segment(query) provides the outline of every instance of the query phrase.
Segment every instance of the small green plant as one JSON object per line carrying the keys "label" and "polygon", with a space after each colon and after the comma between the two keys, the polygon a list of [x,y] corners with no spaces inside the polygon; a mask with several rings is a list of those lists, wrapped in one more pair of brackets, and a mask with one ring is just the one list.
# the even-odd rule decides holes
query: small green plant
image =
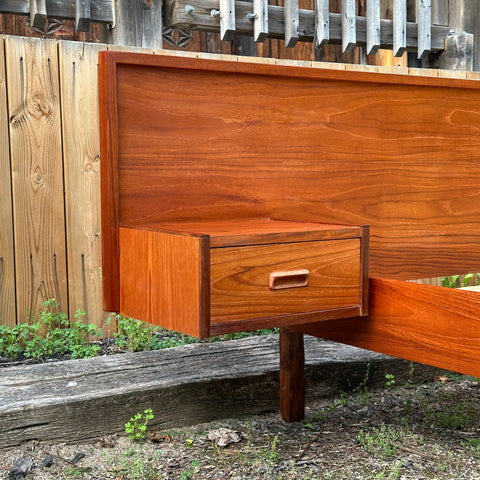
{"label": "small green plant", "polygon": [[200,463],[199,459],[197,459],[192,462],[190,470],[183,470],[180,476],[180,480],[185,480],[196,477],[200,471]]}
{"label": "small green plant", "polygon": [[121,348],[132,352],[150,350],[157,350],[179,346],[197,342],[199,340],[188,335],[178,334],[156,326],[124,316],[117,315],[118,327],[118,332],[114,334],[116,343]]}
{"label": "small green plant", "polygon": [[392,389],[395,384],[395,375],[387,373],[385,376],[386,381],[384,385],[385,388],[390,390],[391,389]]}
{"label": "small green plant", "polygon": [[153,419],[154,415],[152,409],[147,409],[142,413],[140,412],[134,415],[125,425],[125,431],[128,438],[140,442],[146,440],[148,433],[148,425],[149,421]]}
{"label": "small green plant", "polygon": [[384,459],[393,456],[397,450],[397,442],[401,439],[402,435],[392,427],[382,423],[380,428],[374,427],[371,431],[361,430],[357,437],[360,444],[368,453],[379,456]]}
{"label": "small green plant", "polygon": [[86,313],[78,311],[75,316],[76,320],[71,323],[66,314],[59,311],[59,305],[53,298],[44,302],[44,309],[39,312],[39,319],[30,324],[26,323],[17,325],[13,327],[0,326],[0,355],[15,359],[21,357],[37,359],[50,356],[69,355],[73,358],[83,358],[97,355],[100,347],[90,342],[91,336],[100,336],[100,330],[95,325],[83,323],[82,318]]}
{"label": "small green plant", "polygon": [[155,452],[146,458],[144,452],[133,449],[125,452],[120,456],[116,456],[108,461],[112,466],[110,470],[117,472],[119,474],[118,478],[124,480],[156,480],[161,478],[157,468],[160,452]]}

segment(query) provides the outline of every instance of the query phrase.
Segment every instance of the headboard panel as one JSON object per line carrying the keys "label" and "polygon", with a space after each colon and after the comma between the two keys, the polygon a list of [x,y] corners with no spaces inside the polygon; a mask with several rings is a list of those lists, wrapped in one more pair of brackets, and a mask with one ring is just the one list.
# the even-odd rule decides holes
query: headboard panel
{"label": "headboard panel", "polygon": [[118,275],[117,226],[146,224],[174,220],[252,217],[259,216],[301,221],[370,225],[370,276],[398,279],[421,278],[480,270],[480,84],[476,81],[231,62],[118,52],[100,53],[102,146],[104,269],[106,280],[106,302],[112,307]]}

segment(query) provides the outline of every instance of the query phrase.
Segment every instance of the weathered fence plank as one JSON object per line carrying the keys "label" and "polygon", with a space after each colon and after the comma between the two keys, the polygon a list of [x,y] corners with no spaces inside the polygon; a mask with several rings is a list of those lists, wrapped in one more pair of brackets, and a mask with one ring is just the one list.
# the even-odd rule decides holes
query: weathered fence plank
{"label": "weathered fence plank", "polygon": [[407,34],[406,30],[407,16],[406,0],[393,0],[393,52],[394,56],[399,57],[403,55],[406,50],[407,46]]}
{"label": "weathered fence plank", "polygon": [[253,0],[254,27],[254,40],[257,42],[261,42],[265,41],[268,35],[268,0]]}
{"label": "weathered fence plank", "polygon": [[43,27],[47,17],[46,0],[30,0],[30,26],[38,28]]}
{"label": "weathered fence plank", "polygon": [[356,33],[355,0],[341,0],[342,10],[342,48],[344,53],[352,51],[356,45]]}
{"label": "weathered fence plank", "polygon": [[0,35],[0,173],[0,193],[1,197],[0,206],[0,324],[5,325],[14,326],[16,322],[15,299],[15,280],[14,257],[13,224],[13,215],[11,193],[11,176],[9,146],[7,102],[6,95],[6,79],[4,49],[4,40]]}
{"label": "weathered fence plank", "polygon": [[381,40],[380,31],[380,0],[367,0],[367,13],[366,11],[367,25],[366,29],[367,31],[367,44],[366,46],[368,55],[372,55],[376,54],[380,47]]}
{"label": "weathered fence plank", "polygon": [[298,0],[284,0],[284,4],[285,34],[285,46],[291,48],[295,46],[299,39],[299,5]]}
{"label": "weathered fence plank", "polygon": [[316,48],[324,48],[327,44],[330,38],[329,33],[329,0],[314,0],[315,9],[315,32],[314,43]]}
{"label": "weathered fence plank", "polygon": [[76,30],[81,31],[88,31],[90,27],[91,5],[91,0],[76,0],[75,7],[75,26]]}
{"label": "weathered fence plank", "polygon": [[17,311],[20,322],[28,311],[32,315],[39,310],[46,299],[55,298],[63,310],[67,310],[67,284],[63,187],[63,174],[61,140],[57,42],[50,40],[28,39],[17,37],[6,37],[6,59],[9,109],[11,161],[13,176],[12,182],[14,219],[16,270]]}
{"label": "weathered fence plank", "polygon": [[129,1],[124,0],[120,1],[115,1],[115,21],[114,28],[110,28],[106,30],[106,42],[113,45],[117,45],[132,46],[150,48],[162,48],[162,5],[161,0],[143,0]]}
{"label": "weathered fence plank", "polygon": [[235,32],[235,0],[220,0],[220,36],[223,41],[228,41],[232,40]]}
{"label": "weathered fence plank", "polygon": [[62,102],[62,118],[63,150],[65,174],[65,197],[68,267],[69,299],[69,308],[71,319],[78,309],[86,312],[86,318],[91,322],[103,328],[101,253],[100,182],[100,153],[98,115],[98,76],[97,72],[98,52],[106,49],[106,45],[69,42],[59,42],[60,79]]}
{"label": "weathered fence plank", "polygon": [[418,59],[425,59],[430,52],[431,48],[431,0],[417,0],[417,13],[418,35]]}

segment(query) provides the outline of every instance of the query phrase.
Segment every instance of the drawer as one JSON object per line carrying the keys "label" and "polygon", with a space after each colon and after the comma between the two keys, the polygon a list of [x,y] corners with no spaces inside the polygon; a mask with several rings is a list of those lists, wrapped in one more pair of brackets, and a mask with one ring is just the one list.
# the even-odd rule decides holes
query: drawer
{"label": "drawer", "polygon": [[288,243],[212,249],[210,256],[210,321],[212,325],[250,319],[280,316],[346,307],[360,304],[360,239],[346,239],[346,240]]}
{"label": "drawer", "polygon": [[198,337],[357,316],[366,314],[367,273],[366,268],[367,228],[358,227],[264,220],[213,222],[151,225],[140,227],[121,227],[119,232],[120,272],[120,313],[177,331]]}

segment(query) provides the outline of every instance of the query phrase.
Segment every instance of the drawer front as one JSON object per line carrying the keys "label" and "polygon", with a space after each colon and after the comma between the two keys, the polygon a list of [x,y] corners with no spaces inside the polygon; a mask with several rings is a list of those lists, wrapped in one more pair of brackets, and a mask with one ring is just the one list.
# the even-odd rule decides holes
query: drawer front
{"label": "drawer front", "polygon": [[210,253],[211,325],[222,323],[300,313],[304,313],[360,305],[360,239],[345,239],[341,240],[290,243],[237,247],[213,248]]}

